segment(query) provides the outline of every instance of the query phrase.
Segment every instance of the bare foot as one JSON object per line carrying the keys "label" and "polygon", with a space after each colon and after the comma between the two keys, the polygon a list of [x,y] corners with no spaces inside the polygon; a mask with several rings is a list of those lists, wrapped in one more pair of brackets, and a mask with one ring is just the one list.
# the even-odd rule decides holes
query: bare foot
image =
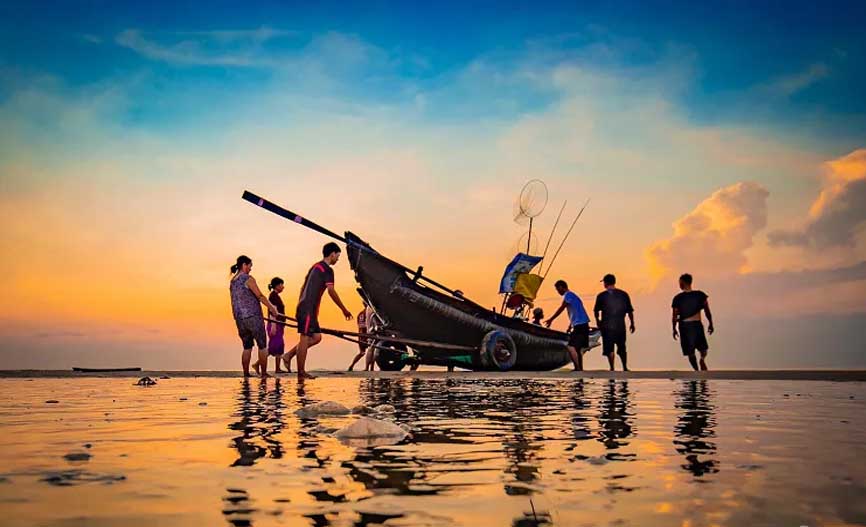
{"label": "bare foot", "polygon": [[311,379],[316,379],[316,376],[310,374],[306,372],[303,372],[299,371],[298,374],[298,380],[300,381],[308,379],[313,380]]}
{"label": "bare foot", "polygon": [[261,379],[266,379],[272,377],[271,375],[266,372],[262,372],[261,375]]}
{"label": "bare foot", "polygon": [[625,372],[629,372],[630,370],[627,368],[623,368],[624,373]]}
{"label": "bare foot", "polygon": [[260,374],[260,367],[257,361],[256,363],[252,364],[252,367],[256,373],[256,374]]}
{"label": "bare foot", "polygon": [[582,368],[578,368],[576,367],[572,370],[575,372],[582,372],[583,370]]}
{"label": "bare foot", "polygon": [[703,371],[707,371],[708,369],[708,368],[704,360],[702,358],[700,361],[700,369]]}
{"label": "bare foot", "polygon": [[284,370],[277,368],[276,370],[275,368],[275,373],[280,374],[278,373],[283,373],[284,371]]}
{"label": "bare foot", "polygon": [[251,377],[251,375],[249,371],[245,371],[243,375],[246,379],[247,378]]}

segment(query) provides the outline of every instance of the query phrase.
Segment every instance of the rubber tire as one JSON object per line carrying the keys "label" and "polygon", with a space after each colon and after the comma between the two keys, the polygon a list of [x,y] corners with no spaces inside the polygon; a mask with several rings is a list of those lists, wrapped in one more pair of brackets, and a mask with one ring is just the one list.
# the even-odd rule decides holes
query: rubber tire
{"label": "rubber tire", "polygon": [[375,345],[386,347],[391,349],[377,348],[378,353],[375,362],[381,371],[400,371],[407,365],[404,356],[406,349],[404,345],[397,343],[391,343],[380,341],[374,341]]}
{"label": "rubber tire", "polygon": [[[517,358],[517,349],[513,339],[507,332],[500,330],[492,330],[485,335],[481,343],[480,358],[481,363],[485,370],[490,370],[507,371],[515,366]],[[508,358],[504,360],[497,354],[497,347],[504,347],[509,353]]]}

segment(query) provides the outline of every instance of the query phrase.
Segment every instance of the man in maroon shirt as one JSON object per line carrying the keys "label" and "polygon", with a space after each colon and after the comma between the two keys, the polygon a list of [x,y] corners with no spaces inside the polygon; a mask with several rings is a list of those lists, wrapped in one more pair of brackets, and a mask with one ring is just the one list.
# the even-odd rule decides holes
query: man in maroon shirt
{"label": "man in maroon shirt", "polygon": [[331,298],[340,309],[347,320],[352,320],[352,315],[342,302],[334,287],[334,272],[332,266],[336,264],[341,254],[341,249],[335,242],[328,242],[323,248],[323,259],[312,266],[308,272],[301,290],[295,316],[300,336],[299,343],[285,356],[285,364],[289,369],[292,356],[297,355],[297,373],[299,381],[316,378],[305,370],[306,355],[309,348],[318,344],[321,340],[321,332],[318,321],[318,314],[323,294],[326,289]]}

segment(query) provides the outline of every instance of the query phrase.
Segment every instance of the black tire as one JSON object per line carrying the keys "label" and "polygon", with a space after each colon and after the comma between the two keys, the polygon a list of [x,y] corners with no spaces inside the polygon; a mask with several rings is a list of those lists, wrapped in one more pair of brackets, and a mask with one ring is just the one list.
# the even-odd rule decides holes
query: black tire
{"label": "black tire", "polygon": [[386,342],[376,340],[373,344],[380,347],[375,348],[377,352],[376,363],[381,371],[401,371],[407,364],[405,355],[407,349],[405,345],[397,343]]}
{"label": "black tire", "polygon": [[515,366],[517,358],[517,351],[515,343],[511,337],[507,332],[500,330],[492,330],[486,334],[481,343],[480,358],[482,366],[487,370],[492,370],[507,371]]}

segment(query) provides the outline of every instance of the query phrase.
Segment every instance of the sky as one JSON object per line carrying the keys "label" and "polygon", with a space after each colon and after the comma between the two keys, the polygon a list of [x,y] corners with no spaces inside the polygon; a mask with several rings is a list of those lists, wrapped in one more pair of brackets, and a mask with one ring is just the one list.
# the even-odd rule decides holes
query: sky
{"label": "sky", "polygon": [[[351,230],[394,259],[425,272],[485,305],[498,305],[497,284],[526,227],[513,222],[513,204],[527,180],[542,179],[549,190],[548,206],[535,222],[542,247],[564,201],[567,221],[587,198],[592,200],[551,270],[591,305],[603,273],[612,272],[634,299],[638,332],[630,339],[631,366],[648,369],[688,367],[670,335],[670,303],[679,273],[690,272],[710,297],[716,320],[709,364],[721,368],[866,368],[866,96],[865,4],[861,2],[634,2],[580,3],[441,2],[424,8],[407,2],[235,3],[95,2],[6,2],[0,5],[0,254],[5,265],[5,289],[0,307],[0,368],[141,367],[160,369],[237,369],[241,350],[229,309],[228,268],[240,253],[254,258],[253,274],[262,285],[275,275],[286,279],[285,303],[292,306],[307,269],[318,259],[324,238],[249,205],[239,197],[249,189],[339,232]],[[311,368],[343,368],[353,356],[352,345],[327,339],[311,356]],[[352,311],[361,309],[347,262],[336,266],[336,287]],[[323,326],[352,329],[327,300],[322,309]],[[560,300],[547,282],[538,302],[550,314]],[[597,353],[586,358],[590,369],[605,365]]]}

